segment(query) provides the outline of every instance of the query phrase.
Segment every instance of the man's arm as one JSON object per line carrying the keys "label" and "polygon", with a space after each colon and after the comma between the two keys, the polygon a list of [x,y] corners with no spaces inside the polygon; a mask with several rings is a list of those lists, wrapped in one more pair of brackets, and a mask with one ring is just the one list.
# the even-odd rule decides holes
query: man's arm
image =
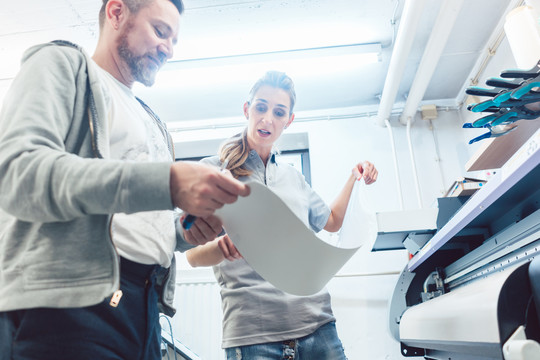
{"label": "man's arm", "polygon": [[212,215],[215,210],[220,208],[225,204],[229,204],[235,202],[239,196],[248,196],[250,191],[247,185],[222,172],[216,167],[196,162],[188,162],[180,161],[172,164],[170,175],[170,191],[173,204],[191,215],[203,217]]}
{"label": "man's arm", "polygon": [[84,155],[70,153],[65,141],[80,136],[79,152],[81,147],[90,149],[88,132],[80,132],[85,124],[88,128],[87,111],[82,111],[87,105],[86,90],[87,82],[85,57],[77,50],[65,47],[45,46],[27,58],[6,96],[0,119],[0,205],[2,209],[21,220],[45,222],[68,221],[78,217],[95,214],[130,213],[144,211],[172,209],[177,206],[198,216],[207,216],[224,204],[235,201],[237,196],[249,193],[249,189],[235,180],[224,176],[216,169],[180,162],[140,163],[98,158],[91,158],[90,150]]}

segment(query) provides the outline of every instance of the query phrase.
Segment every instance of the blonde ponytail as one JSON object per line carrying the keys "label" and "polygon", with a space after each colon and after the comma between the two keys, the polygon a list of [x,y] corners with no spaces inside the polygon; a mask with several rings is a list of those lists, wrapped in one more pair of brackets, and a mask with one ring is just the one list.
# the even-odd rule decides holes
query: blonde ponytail
{"label": "blonde ponytail", "polygon": [[247,127],[242,133],[232,137],[221,146],[219,152],[219,156],[221,163],[223,163],[228,160],[227,168],[232,174],[234,178],[238,178],[242,176],[248,176],[252,174],[252,172],[246,168],[245,163],[249,155],[249,148],[247,140]]}

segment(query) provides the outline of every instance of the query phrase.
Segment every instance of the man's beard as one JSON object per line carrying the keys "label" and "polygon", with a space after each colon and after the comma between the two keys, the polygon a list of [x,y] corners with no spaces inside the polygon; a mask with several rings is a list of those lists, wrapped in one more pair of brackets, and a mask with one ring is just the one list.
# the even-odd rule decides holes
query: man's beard
{"label": "man's beard", "polygon": [[134,80],[139,82],[146,86],[151,86],[154,84],[156,75],[159,68],[155,68],[152,66],[147,65],[149,60],[148,56],[157,57],[159,61],[163,62],[163,57],[158,54],[155,56],[149,53],[144,54],[141,56],[135,56],[130,49],[128,44],[127,35],[131,28],[129,24],[120,38],[117,49],[120,57],[123,59],[128,66]]}

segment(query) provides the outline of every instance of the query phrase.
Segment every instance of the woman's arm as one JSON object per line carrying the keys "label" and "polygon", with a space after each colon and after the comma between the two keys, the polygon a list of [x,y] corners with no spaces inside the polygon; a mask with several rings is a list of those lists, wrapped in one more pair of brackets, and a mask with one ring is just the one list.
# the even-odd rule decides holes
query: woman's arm
{"label": "woman's arm", "polygon": [[227,234],[205,244],[186,251],[186,256],[189,263],[192,267],[209,266],[217,265],[225,259],[233,261],[242,257],[228,236]]}
{"label": "woman's arm", "polygon": [[352,170],[351,174],[343,188],[334,201],[331,206],[331,213],[327,222],[324,228],[326,231],[335,232],[341,228],[345,215],[348,204],[355,182],[364,178],[364,182],[368,185],[374,183],[378,177],[378,172],[373,164],[367,161],[357,164]]}

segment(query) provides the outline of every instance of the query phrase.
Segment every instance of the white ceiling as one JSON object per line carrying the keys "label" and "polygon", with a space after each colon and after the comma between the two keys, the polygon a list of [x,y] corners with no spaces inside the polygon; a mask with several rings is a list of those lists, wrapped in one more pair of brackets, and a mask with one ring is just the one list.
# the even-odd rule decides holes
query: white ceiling
{"label": "white ceiling", "polygon": [[[372,65],[325,74],[315,72],[309,75],[293,76],[297,92],[297,112],[307,113],[320,109],[351,107],[376,111],[383,88],[404,5],[403,0],[184,0],[186,10],[182,18],[179,42],[175,50],[175,59],[211,57],[365,43],[380,43],[382,47],[381,61]],[[7,84],[16,73],[23,50],[36,43],[61,38],[79,43],[92,53],[97,39],[97,15],[102,0],[3,0],[0,9],[0,84]],[[513,0],[470,0],[464,2],[423,99],[436,104],[455,104],[463,98],[463,89],[488,40]],[[150,90],[136,86],[135,90],[167,122],[221,118],[241,116],[242,105],[255,78],[211,85],[201,76],[200,86],[182,86],[182,82],[164,84],[160,79],[169,78],[171,73],[164,69],[156,84]],[[403,102],[407,96],[442,1],[426,1],[396,98],[397,103]]]}

